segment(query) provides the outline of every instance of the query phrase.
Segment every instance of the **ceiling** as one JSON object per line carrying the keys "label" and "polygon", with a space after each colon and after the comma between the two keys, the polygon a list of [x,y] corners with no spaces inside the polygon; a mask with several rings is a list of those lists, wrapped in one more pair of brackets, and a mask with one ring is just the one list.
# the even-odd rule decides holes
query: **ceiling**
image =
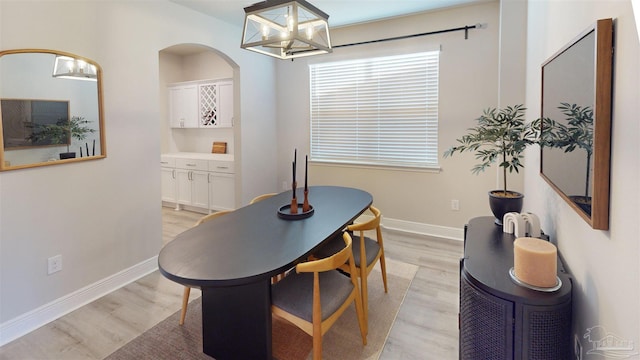
{"label": "ceiling", "polygon": [[[451,7],[466,5],[473,3],[493,1],[494,0],[307,0],[313,5],[329,15],[329,24],[334,27],[343,26],[401,16],[413,13],[431,11]],[[169,0],[173,2],[242,27],[244,20],[244,8],[260,1],[256,0]]]}

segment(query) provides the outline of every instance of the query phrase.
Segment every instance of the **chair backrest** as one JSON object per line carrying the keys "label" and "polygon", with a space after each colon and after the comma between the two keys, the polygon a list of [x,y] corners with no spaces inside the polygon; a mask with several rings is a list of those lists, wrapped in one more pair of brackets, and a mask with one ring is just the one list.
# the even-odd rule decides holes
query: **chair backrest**
{"label": "chair backrest", "polygon": [[333,255],[325,258],[301,263],[295,266],[298,273],[303,272],[312,272],[316,273],[330,271],[337,269],[348,262],[353,271],[355,271],[355,267],[353,258],[353,254],[351,250],[352,242],[351,236],[347,232],[343,232],[343,239],[345,243],[345,247]]}
{"label": "chair backrest", "polygon": [[348,226],[346,230],[353,231],[364,231],[378,229],[380,225],[381,219],[381,211],[372,205],[368,208],[374,216],[373,218],[365,222],[353,224]]}
{"label": "chair backrest", "polygon": [[232,212],[232,210],[225,210],[221,211],[218,211],[204,216],[197,221],[193,226],[197,226],[203,223],[211,220],[218,217],[226,214]]}
{"label": "chair backrest", "polygon": [[264,194],[257,196],[251,200],[249,204],[253,204],[259,201],[266,199],[275,195],[277,195],[277,193],[267,193],[265,194]]}

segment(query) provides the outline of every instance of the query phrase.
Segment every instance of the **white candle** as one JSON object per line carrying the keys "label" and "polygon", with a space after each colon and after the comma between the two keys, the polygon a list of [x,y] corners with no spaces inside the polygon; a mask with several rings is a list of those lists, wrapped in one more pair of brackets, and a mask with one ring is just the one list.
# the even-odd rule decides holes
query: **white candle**
{"label": "white candle", "polygon": [[541,239],[528,237],[521,237],[514,240],[514,272],[516,277],[527,284],[539,287],[554,287],[557,283],[557,250],[556,246],[547,241]]}

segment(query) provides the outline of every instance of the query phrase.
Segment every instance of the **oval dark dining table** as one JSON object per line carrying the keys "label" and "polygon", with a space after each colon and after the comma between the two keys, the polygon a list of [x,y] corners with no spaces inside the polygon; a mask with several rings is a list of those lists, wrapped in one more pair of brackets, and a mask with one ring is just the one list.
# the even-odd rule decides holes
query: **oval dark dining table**
{"label": "oval dark dining table", "polygon": [[[372,196],[368,192],[353,188],[333,186],[309,186],[309,201],[314,213],[306,219],[282,219],[278,214],[279,208],[291,204],[292,192],[288,191],[256,203],[241,208],[181,233],[163,247],[158,256],[159,271],[167,278],[184,285],[200,288],[202,293],[203,352],[218,360],[233,359],[272,359],[271,326],[271,277],[291,268],[308,257],[322,243],[339,233],[365,211],[372,203]],[[303,198],[303,188],[298,188],[297,199],[300,204]]]}

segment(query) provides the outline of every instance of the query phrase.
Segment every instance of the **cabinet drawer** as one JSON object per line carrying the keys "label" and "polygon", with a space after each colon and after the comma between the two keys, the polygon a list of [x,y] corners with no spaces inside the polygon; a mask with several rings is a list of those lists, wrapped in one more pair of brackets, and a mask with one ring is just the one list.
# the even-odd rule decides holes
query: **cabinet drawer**
{"label": "cabinet drawer", "polygon": [[210,160],[208,165],[208,169],[210,172],[231,173],[235,173],[234,168],[234,162],[229,161],[211,160]]}
{"label": "cabinet drawer", "polygon": [[194,159],[182,158],[177,158],[176,161],[176,168],[182,169],[199,170],[206,171],[208,170],[207,161],[207,160]]}
{"label": "cabinet drawer", "polygon": [[176,163],[176,159],[172,157],[165,156],[161,156],[161,166],[164,167],[171,167],[171,168],[175,167]]}

